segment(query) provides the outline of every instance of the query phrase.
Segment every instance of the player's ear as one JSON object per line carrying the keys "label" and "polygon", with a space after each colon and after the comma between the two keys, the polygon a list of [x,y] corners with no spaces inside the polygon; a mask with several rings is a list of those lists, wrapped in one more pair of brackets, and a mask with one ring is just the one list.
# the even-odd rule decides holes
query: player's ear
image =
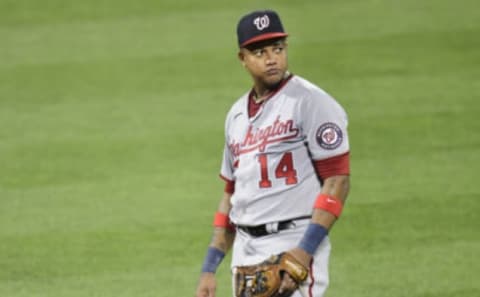
{"label": "player's ear", "polygon": [[241,62],[243,67],[245,67],[246,66],[245,61],[245,55],[243,51],[241,49],[238,53],[238,57],[240,61]]}

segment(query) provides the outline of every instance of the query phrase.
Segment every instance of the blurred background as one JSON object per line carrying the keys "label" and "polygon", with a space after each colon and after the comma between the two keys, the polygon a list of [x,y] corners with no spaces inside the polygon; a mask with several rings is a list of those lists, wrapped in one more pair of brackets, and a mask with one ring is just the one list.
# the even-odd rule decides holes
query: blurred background
{"label": "blurred background", "polygon": [[[345,211],[332,233],[331,284],[327,297],[467,297],[480,296],[479,224],[480,194],[477,177],[480,166],[480,3],[473,0],[423,0],[257,1],[89,0],[0,0],[0,296],[12,297],[149,296],[193,296],[203,258],[211,236],[211,224],[224,184],[218,177],[223,147],[223,126],[226,113],[236,99],[251,88],[250,78],[238,62],[235,29],[239,17],[255,9],[277,9],[289,34],[289,70],[312,81],[334,96],[348,110],[350,125],[352,188]],[[218,297],[231,296],[228,256],[218,271]]]}

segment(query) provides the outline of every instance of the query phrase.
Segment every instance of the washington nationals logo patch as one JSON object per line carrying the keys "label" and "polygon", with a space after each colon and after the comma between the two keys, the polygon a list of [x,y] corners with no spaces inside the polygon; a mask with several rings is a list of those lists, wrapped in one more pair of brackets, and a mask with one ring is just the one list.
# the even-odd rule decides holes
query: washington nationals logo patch
{"label": "washington nationals logo patch", "polygon": [[269,27],[270,23],[270,21],[268,15],[263,15],[265,16],[255,18],[253,22],[256,27],[259,31],[261,31],[266,28]]}
{"label": "washington nationals logo patch", "polygon": [[342,131],[339,126],[334,123],[329,122],[324,124],[319,127],[316,133],[316,139],[318,144],[323,148],[328,150],[332,150],[339,147],[343,140],[343,135]]}

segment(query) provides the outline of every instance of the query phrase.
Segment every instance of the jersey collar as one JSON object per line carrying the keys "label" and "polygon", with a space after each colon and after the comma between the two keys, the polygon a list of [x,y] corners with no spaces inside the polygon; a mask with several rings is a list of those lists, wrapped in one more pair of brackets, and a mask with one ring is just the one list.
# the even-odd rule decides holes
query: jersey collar
{"label": "jersey collar", "polygon": [[278,85],[265,99],[260,102],[255,102],[254,98],[255,92],[253,86],[252,88],[248,95],[247,106],[248,117],[250,118],[255,117],[255,116],[259,111],[265,102],[267,101],[278,93],[288,82],[293,76],[292,72],[282,81]]}

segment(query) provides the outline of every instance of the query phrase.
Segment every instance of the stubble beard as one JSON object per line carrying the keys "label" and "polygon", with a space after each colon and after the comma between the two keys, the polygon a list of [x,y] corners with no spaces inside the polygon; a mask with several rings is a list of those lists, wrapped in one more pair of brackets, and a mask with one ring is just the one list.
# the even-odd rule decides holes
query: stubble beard
{"label": "stubble beard", "polygon": [[275,89],[282,83],[284,79],[288,77],[289,74],[287,70],[284,70],[278,77],[273,80],[267,78],[263,79],[261,83],[263,84],[266,89],[271,89],[269,90]]}

